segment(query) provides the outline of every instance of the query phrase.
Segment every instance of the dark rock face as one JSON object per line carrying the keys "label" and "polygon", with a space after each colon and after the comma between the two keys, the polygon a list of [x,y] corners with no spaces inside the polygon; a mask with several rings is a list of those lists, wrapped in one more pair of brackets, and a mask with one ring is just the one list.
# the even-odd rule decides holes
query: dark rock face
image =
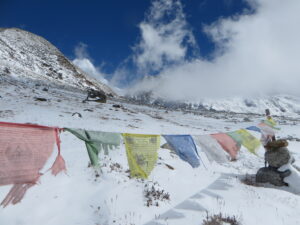
{"label": "dark rock face", "polygon": [[270,166],[278,168],[288,163],[291,157],[289,152],[287,148],[285,147],[281,147],[277,149],[274,149],[266,151],[265,155],[265,159]]}

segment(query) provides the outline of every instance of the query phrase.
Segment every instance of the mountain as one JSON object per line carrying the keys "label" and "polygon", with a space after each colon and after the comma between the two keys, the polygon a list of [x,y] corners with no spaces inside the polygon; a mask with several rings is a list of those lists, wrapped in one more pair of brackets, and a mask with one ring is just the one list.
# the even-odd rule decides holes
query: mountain
{"label": "mountain", "polygon": [[45,39],[37,35],[17,28],[0,28],[0,77],[12,77],[18,79],[25,79],[45,82],[74,87],[81,89],[93,88],[95,89],[104,91],[106,94],[110,94],[116,96],[115,92],[109,87],[90,77],[68,60],[58,49]]}
{"label": "mountain", "polygon": [[240,96],[219,98],[204,98],[197,100],[170,100],[169,98],[160,96],[154,91],[141,91],[137,92],[133,92],[129,93],[126,97],[134,102],[137,102],[141,104],[154,106],[169,109],[175,109],[197,111],[223,112],[244,113],[248,113],[263,114],[266,108],[270,109],[273,115],[284,116],[282,115],[291,116],[300,116],[300,97],[285,94],[277,95],[265,95],[244,97]]}

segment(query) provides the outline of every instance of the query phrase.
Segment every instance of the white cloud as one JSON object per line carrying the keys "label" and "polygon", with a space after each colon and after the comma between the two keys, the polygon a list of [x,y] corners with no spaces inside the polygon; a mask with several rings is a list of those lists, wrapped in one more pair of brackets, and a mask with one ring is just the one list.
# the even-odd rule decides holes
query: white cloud
{"label": "white cloud", "polygon": [[[300,32],[299,28],[300,20],[300,0],[248,0],[256,13],[250,14],[245,13],[241,15],[219,20],[212,24],[206,26],[204,30],[218,46],[212,61],[207,61],[199,58],[182,64],[186,49],[179,44],[182,39],[182,32],[177,33],[167,36],[168,42],[160,35],[165,29],[165,25],[140,25],[143,32],[143,41],[139,44],[146,50],[137,56],[137,63],[141,65],[154,65],[161,69],[162,54],[166,54],[170,59],[180,61],[180,65],[165,68],[156,79],[147,79],[135,86],[135,91],[146,90],[151,90],[158,96],[171,99],[190,100],[199,100],[205,97],[249,96],[249,95],[282,93],[295,94],[300,94],[300,65],[299,61],[300,55]],[[167,10],[150,13],[153,18],[160,18]],[[184,15],[177,17],[182,23],[176,20],[176,24],[186,24]],[[168,8],[172,1],[167,1],[166,7]]]}
{"label": "white cloud", "polygon": [[92,60],[89,55],[87,51],[87,45],[83,43],[79,43],[75,48],[74,52],[76,57],[72,62],[88,75],[105,84],[108,84],[108,81],[104,78],[105,76],[105,74],[101,72],[101,67],[96,67],[92,62]]}
{"label": "white cloud", "polygon": [[145,20],[139,24],[139,26],[141,33],[141,41],[133,48],[134,52],[133,60],[140,73],[145,74],[159,71],[165,68],[167,65],[182,62],[185,58],[188,47],[196,48],[194,37],[186,21],[182,6],[179,0],[154,0],[148,12],[147,12]]}

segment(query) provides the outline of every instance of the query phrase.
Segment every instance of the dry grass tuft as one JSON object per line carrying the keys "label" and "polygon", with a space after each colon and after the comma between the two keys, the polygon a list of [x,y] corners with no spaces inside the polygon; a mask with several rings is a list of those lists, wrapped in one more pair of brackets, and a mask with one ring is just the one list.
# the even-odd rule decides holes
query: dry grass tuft
{"label": "dry grass tuft", "polygon": [[154,206],[159,206],[159,202],[168,201],[170,200],[170,196],[168,192],[159,187],[158,183],[154,182],[156,183],[149,184],[145,184],[144,188],[144,196],[146,200],[146,205],[147,207]]}
{"label": "dry grass tuft", "polygon": [[209,216],[207,212],[207,214],[206,218],[203,222],[203,225],[221,225],[225,224],[234,225],[240,225],[242,224],[238,221],[237,217],[233,216],[228,216],[222,215],[222,213],[217,214]]}

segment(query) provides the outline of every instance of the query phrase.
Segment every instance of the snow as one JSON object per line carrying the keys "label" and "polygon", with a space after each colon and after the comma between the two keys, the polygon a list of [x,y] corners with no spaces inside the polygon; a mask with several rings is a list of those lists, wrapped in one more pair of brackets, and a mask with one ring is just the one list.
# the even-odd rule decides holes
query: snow
{"label": "snow", "polygon": [[[293,166],[287,164],[282,170],[289,168],[294,172],[285,181],[289,183],[289,187],[277,187],[270,185],[250,186],[240,182],[246,174],[253,175],[259,168],[264,166],[264,149],[260,147],[258,157],[241,148],[237,161],[216,162],[208,160],[204,152],[198,149],[203,161],[200,167],[195,169],[167,149],[159,149],[159,159],[148,180],[130,179],[124,145],[110,152],[109,156],[100,155],[101,168],[98,170],[88,167],[89,160],[84,143],[68,132],[63,132],[61,136],[62,144],[62,152],[68,171],[55,177],[47,171],[56,156],[56,150],[43,169],[45,173],[41,178],[39,184],[29,189],[21,203],[0,209],[0,224],[15,225],[68,225],[73,224],[92,225],[167,224],[172,225],[181,224],[201,224],[206,217],[206,212],[210,215],[221,213],[225,215],[236,216],[243,225],[264,224],[280,225],[285,224],[300,224],[300,198],[299,194],[300,174]],[[85,95],[81,90],[44,85],[38,86],[18,80],[10,82],[1,79],[0,92],[0,120],[8,122],[33,123],[44,125],[114,132],[154,134],[184,134],[199,135],[230,131],[258,124],[262,118],[254,114],[214,113],[207,112],[200,114],[162,109],[129,103],[121,100],[110,100],[105,104],[92,102],[82,103]],[[146,184],[154,185],[170,194],[170,200],[158,201],[159,205],[147,207],[143,194]],[[286,137],[290,135],[299,138],[299,119],[295,114],[293,118],[277,117],[281,129],[276,136]],[[300,166],[299,142],[290,141],[289,149],[296,160],[295,165]],[[0,199],[4,198],[11,186],[0,186]],[[35,101],[35,97],[45,97],[47,102]],[[80,113],[82,117],[71,116],[76,112]],[[112,107],[118,103],[122,108]],[[250,132],[259,138],[259,133]],[[244,119],[249,117],[250,121],[245,123]],[[173,166],[174,171],[165,165]],[[46,86],[49,91],[42,91]],[[114,166],[118,163],[120,168]]]}
{"label": "snow", "polygon": [[300,113],[300,100],[299,96],[295,96],[283,94],[276,94],[269,95],[260,93],[254,96],[247,97],[241,96],[217,97],[207,97],[204,99],[199,99],[192,101],[188,99],[179,100],[177,101],[168,99],[164,96],[156,95],[156,93],[148,92],[144,93],[134,92],[130,89],[127,94],[129,96],[139,101],[146,102],[150,104],[172,105],[175,106],[184,104],[187,109],[204,109],[212,111],[225,112],[244,113],[255,114],[262,114],[266,108],[270,109],[273,116],[286,116],[299,117]]}
{"label": "snow", "polygon": [[42,81],[46,81],[63,85],[71,86],[83,89],[91,87],[103,90],[106,93],[110,93],[115,95],[114,91],[106,85],[98,82],[93,78],[88,76],[82,71],[71,63],[58,49],[49,42],[43,38],[26,31],[17,28],[3,29],[0,29],[0,73],[18,78],[22,77],[27,79],[29,78]]}
{"label": "snow", "polygon": [[239,113],[255,113],[262,114],[266,108],[270,109],[273,115],[287,115],[298,116],[300,111],[299,97],[288,95],[276,95],[262,95],[254,96],[250,98],[240,97],[233,97],[213,99],[208,99],[202,100],[201,104],[202,104],[204,108],[209,109],[213,109],[217,111],[229,111]]}

